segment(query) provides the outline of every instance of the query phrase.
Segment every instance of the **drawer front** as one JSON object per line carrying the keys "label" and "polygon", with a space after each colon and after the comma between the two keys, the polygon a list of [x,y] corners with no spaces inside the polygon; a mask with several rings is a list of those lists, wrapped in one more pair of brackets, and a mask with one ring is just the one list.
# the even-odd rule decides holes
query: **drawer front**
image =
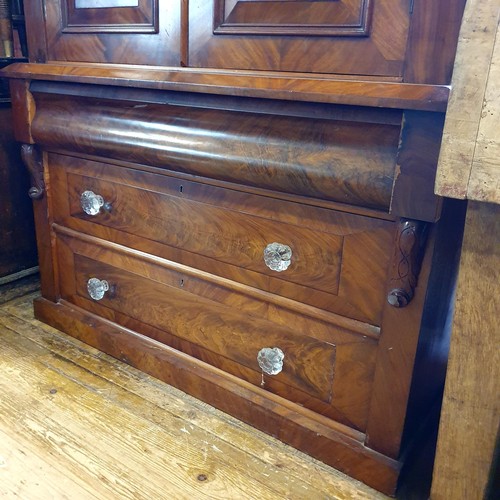
{"label": "drawer front", "polygon": [[141,104],[141,100],[125,104],[118,95],[117,100],[58,95],[60,88],[57,84],[33,84],[36,112],[31,129],[34,141],[50,149],[71,151],[75,154],[91,155],[126,162],[132,162],[212,180],[234,183],[239,185],[388,211],[391,203],[402,118],[398,113],[381,116],[365,116],[360,110],[353,112],[351,121],[339,111],[344,119],[316,119],[303,117],[263,115],[259,113],[213,110],[161,104]]}
{"label": "drawer front", "polygon": [[[327,210],[174,178],[73,158],[51,155],[51,174],[54,220],[60,224],[151,253],[279,295],[376,325],[380,324],[380,312],[383,306],[388,260],[391,254],[393,222]],[[94,201],[101,196],[103,205],[92,215],[85,213],[81,203],[82,193],[87,193]]]}
{"label": "drawer front", "polygon": [[[70,211],[73,217],[84,217],[100,224],[222,262],[267,275],[279,275],[280,279],[330,293],[337,293],[338,289],[342,244],[342,236],[310,230],[306,228],[218,207],[208,203],[201,203],[189,198],[188,183],[174,195],[148,190],[84,176],[68,174]],[[88,216],[82,211],[81,194],[87,191],[102,193],[104,200],[111,200],[112,208],[107,214],[104,209],[96,216]],[[285,253],[280,261],[279,252],[281,247]],[[269,255],[268,266],[264,258]]]}
{"label": "drawer front", "polygon": [[308,333],[321,330],[314,319],[284,325],[271,319],[280,314],[265,302],[245,295],[242,291],[234,290],[184,267],[170,267],[169,263],[124,249],[116,245],[111,249],[104,248],[105,242],[86,237],[87,241],[61,234],[57,242],[62,298],[112,321],[151,337],[288,399],[356,428],[363,428],[366,419],[377,344],[375,340],[334,325],[322,326],[323,331],[314,337]]}

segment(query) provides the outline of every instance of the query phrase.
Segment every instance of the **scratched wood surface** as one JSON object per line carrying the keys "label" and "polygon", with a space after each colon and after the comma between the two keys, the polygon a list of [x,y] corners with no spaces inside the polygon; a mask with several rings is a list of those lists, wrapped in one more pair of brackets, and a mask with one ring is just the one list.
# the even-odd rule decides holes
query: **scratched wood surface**
{"label": "scratched wood surface", "polygon": [[[474,158],[468,188],[468,199],[490,202],[500,204],[500,137],[499,133],[500,127],[500,25],[497,24],[495,40],[483,105],[482,116],[479,126]],[[500,1],[497,0],[497,23],[500,15]]]}
{"label": "scratched wood surface", "polygon": [[436,193],[442,196],[457,198],[465,198],[481,201],[500,203],[500,164],[499,160],[500,144],[498,133],[500,125],[500,33],[499,29],[500,4],[499,0],[468,0],[465,11],[459,39],[441,151],[436,179]]}
{"label": "scratched wood surface", "polygon": [[188,396],[33,319],[31,302],[38,292],[27,294],[0,304],[0,479],[1,498],[105,499],[124,498],[145,499],[182,498],[337,499],[382,499],[387,497],[230,417]]}
{"label": "scratched wood surface", "polygon": [[500,206],[492,204],[469,202],[458,282],[456,303],[448,368],[441,417],[431,499],[436,500],[460,499],[475,500],[498,498],[498,492],[491,491],[491,496],[485,496],[495,473],[492,469],[500,417],[500,393],[497,386],[500,376],[500,329],[498,319],[500,300],[498,292],[500,261]]}

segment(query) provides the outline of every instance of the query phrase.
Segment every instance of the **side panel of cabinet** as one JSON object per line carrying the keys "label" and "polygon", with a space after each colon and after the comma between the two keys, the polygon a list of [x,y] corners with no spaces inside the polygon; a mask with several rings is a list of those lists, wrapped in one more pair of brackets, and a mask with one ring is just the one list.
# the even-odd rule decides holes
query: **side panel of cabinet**
{"label": "side panel of cabinet", "polygon": [[44,0],[46,37],[46,60],[109,63],[178,66],[180,61],[180,33],[181,29],[180,14],[180,3],[166,0],[103,0],[99,2],[95,0]]}
{"label": "side panel of cabinet", "polygon": [[8,280],[10,276],[37,265],[37,255],[34,229],[32,204],[28,194],[29,186],[29,175],[22,164],[19,144],[14,140],[12,128],[12,110],[9,105],[0,105],[0,284],[3,279]]}
{"label": "side panel of cabinet", "polygon": [[189,6],[189,66],[199,67],[327,73],[400,77],[402,73],[409,25],[409,2],[405,0],[374,0],[282,1],[192,0]]}

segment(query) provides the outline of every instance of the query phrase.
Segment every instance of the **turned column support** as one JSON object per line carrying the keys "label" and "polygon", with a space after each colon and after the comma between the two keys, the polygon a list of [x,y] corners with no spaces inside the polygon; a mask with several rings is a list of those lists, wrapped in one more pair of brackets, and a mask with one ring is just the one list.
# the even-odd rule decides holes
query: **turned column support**
{"label": "turned column support", "polygon": [[392,260],[392,264],[388,289],[387,301],[394,307],[405,307],[413,298],[417,284],[427,237],[427,223],[403,218],[400,221],[396,236],[395,249]]}
{"label": "turned column support", "polygon": [[36,145],[32,144],[23,144],[21,147],[21,154],[23,162],[30,173],[33,185],[30,188],[28,193],[30,198],[35,199],[39,199],[43,197],[45,190],[45,186],[43,172],[43,165],[42,154]]}

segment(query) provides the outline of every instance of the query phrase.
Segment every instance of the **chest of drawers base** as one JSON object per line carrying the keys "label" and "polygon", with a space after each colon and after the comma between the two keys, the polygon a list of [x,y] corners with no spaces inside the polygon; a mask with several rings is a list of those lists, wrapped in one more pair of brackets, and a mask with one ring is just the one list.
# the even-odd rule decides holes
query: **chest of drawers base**
{"label": "chest of drawers base", "polygon": [[[317,106],[284,107],[274,114],[258,103],[251,107],[247,99],[217,100],[198,96],[191,106],[184,94],[174,106],[169,101],[172,93],[121,90],[114,95],[108,86],[37,82],[19,81],[12,85],[25,109],[17,125],[17,137],[26,143],[23,156],[33,176],[33,194],[42,280],[42,298],[35,302],[35,317],[258,428],[385,493],[394,494],[406,448],[442,385],[447,343],[446,316],[453,283],[460,211],[444,209],[438,223],[439,201],[432,197],[424,177],[437,157],[441,116],[393,111],[325,106],[319,119]],[[414,178],[416,188],[404,197],[405,188]]]}
{"label": "chest of drawers base", "polygon": [[341,470],[381,491],[394,492],[401,467],[400,463],[366,447],[363,434],[349,431],[328,419],[323,418],[253,386],[180,352],[65,302],[54,303],[43,298],[35,301],[35,314],[38,319],[104,352],[162,380],[173,386],[230,414],[330,465]]}

